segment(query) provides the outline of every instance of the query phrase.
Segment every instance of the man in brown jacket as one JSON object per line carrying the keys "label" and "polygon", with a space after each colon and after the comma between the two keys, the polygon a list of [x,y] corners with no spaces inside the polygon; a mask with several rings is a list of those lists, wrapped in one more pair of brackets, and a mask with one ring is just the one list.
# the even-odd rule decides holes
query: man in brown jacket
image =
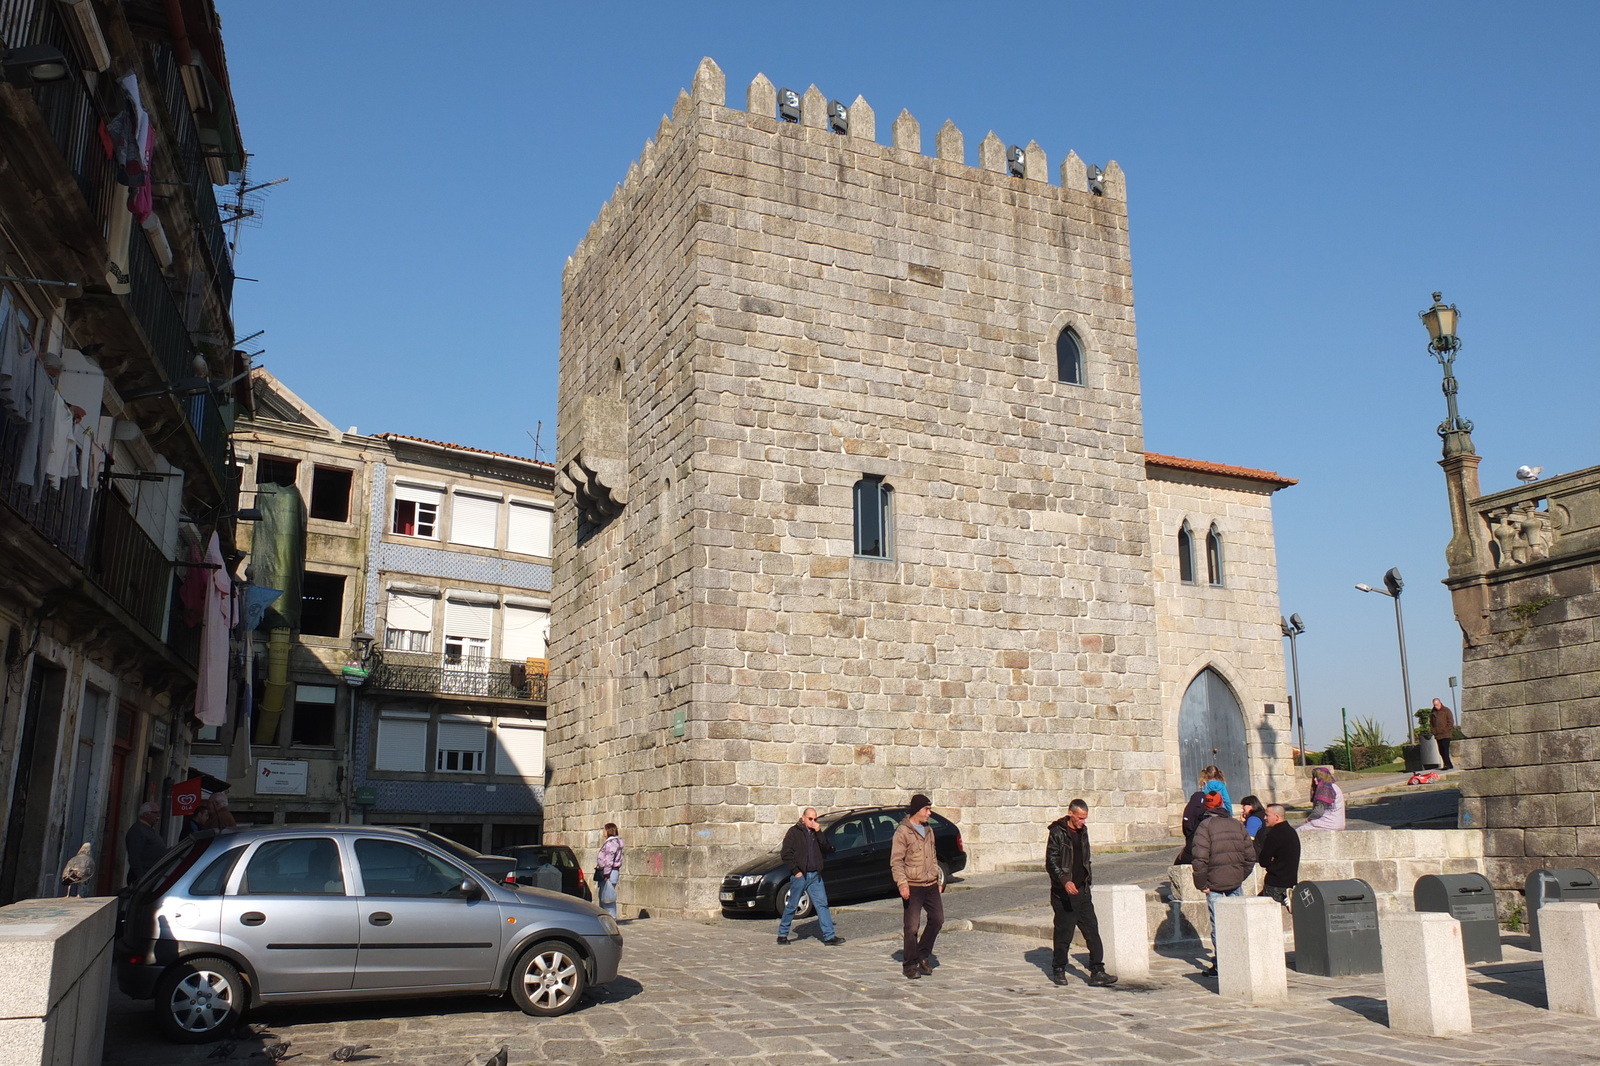
{"label": "man in brown jacket", "polygon": [[1196,829],[1191,851],[1193,884],[1206,893],[1211,924],[1212,962],[1204,976],[1217,975],[1215,911],[1217,900],[1225,896],[1243,896],[1243,885],[1256,863],[1254,845],[1243,825],[1228,814],[1218,793],[1206,794],[1204,813]]}
{"label": "man in brown jacket", "polygon": [[[890,864],[892,875],[904,903],[903,930],[904,935],[903,974],[907,979],[916,979],[933,972],[930,960],[933,946],[944,920],[941,883],[934,833],[928,823],[931,815],[931,800],[927,795],[919,793],[912,796],[906,817],[897,828],[892,840]],[[925,912],[926,922],[919,938],[918,929]]]}
{"label": "man in brown jacket", "polygon": [[1454,766],[1450,755],[1450,748],[1456,723],[1451,708],[1445,706],[1440,698],[1433,698],[1430,719],[1430,729],[1438,747],[1444,770],[1453,770]]}

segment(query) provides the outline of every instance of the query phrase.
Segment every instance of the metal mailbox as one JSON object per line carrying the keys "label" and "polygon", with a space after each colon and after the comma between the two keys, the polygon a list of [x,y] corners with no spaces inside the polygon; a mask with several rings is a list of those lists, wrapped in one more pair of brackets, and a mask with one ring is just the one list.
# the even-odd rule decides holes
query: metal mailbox
{"label": "metal mailbox", "polygon": [[1525,883],[1525,906],[1528,916],[1532,950],[1541,950],[1538,911],[1544,904],[1552,902],[1594,902],[1600,905],[1600,887],[1593,872],[1583,869],[1546,869],[1530,872]]}
{"label": "metal mailbox", "polygon": [[1465,962],[1501,962],[1502,953],[1495,897],[1491,883],[1480,873],[1445,875],[1426,875],[1418,880],[1414,888],[1414,907],[1417,912],[1440,912],[1448,914],[1460,921]]}
{"label": "metal mailbox", "polygon": [[1359,879],[1334,881],[1309,881],[1299,883],[1292,892],[1291,909],[1295,939],[1295,968],[1298,972],[1326,976],[1339,976],[1382,972],[1382,960],[1376,896],[1370,885]]}

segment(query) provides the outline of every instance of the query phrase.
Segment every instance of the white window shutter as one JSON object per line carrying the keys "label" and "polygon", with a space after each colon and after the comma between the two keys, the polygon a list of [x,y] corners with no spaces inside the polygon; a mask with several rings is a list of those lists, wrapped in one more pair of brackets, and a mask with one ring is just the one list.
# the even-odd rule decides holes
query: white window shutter
{"label": "white window shutter", "polygon": [[449,599],[446,604],[445,619],[445,635],[451,637],[472,637],[487,640],[492,638],[493,630],[493,613],[495,608],[490,605],[467,603]]}
{"label": "white window shutter", "polygon": [[468,751],[482,753],[485,747],[487,732],[485,723],[477,719],[449,716],[441,716],[438,728],[437,747],[441,750]]}
{"label": "white window shutter", "polygon": [[423,772],[426,768],[426,747],[427,717],[404,717],[381,715],[379,721],[375,768],[381,770]]}
{"label": "white window shutter", "polygon": [[546,610],[507,604],[504,609],[501,659],[515,661],[545,657],[549,614]]}
{"label": "white window shutter", "polygon": [[389,591],[385,628],[424,632],[430,632],[434,629],[433,614],[435,598],[412,593]]}
{"label": "white window shutter", "polygon": [[508,520],[508,550],[519,553],[543,557],[550,557],[552,512],[545,508],[515,502],[510,505]]}
{"label": "white window shutter", "polygon": [[503,719],[496,724],[497,753],[494,772],[498,775],[523,777],[543,783],[545,772],[545,731],[531,724],[514,723]]}
{"label": "white window shutter", "polygon": [[499,500],[456,492],[453,497],[450,540],[455,543],[490,548],[495,548],[497,540]]}
{"label": "white window shutter", "polygon": [[394,491],[395,499],[400,500],[438,505],[442,502],[443,493],[436,489],[413,485],[402,482],[397,482]]}

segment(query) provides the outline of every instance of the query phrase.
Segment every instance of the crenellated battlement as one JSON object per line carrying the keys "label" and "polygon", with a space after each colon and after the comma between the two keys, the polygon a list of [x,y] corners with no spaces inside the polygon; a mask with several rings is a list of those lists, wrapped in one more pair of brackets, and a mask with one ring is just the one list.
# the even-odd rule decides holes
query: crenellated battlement
{"label": "crenellated battlement", "polygon": [[[934,133],[932,158],[1011,178],[1016,181],[1058,187],[1063,198],[1102,198],[1122,207],[1126,202],[1125,175],[1114,159],[1102,167],[1090,165],[1069,149],[1052,183],[1048,157],[1035,140],[1023,146],[1008,145],[991,129],[979,143],[976,166],[967,163],[964,134],[948,119]],[[878,142],[875,109],[859,94],[851,104],[831,102],[814,83],[780,108],[780,89],[759,72],[746,89],[744,112],[789,128],[822,131],[838,138],[843,146],[888,148],[925,157],[921,125],[908,110],[902,109],[891,125],[889,145]],[[662,116],[654,137],[648,140],[566,264],[567,271],[583,261],[590,247],[614,224],[620,206],[642,182],[655,173],[663,153],[688,122],[698,104],[727,108],[726,75],[710,57],[702,58],[688,90],[680,90],[670,114]]]}

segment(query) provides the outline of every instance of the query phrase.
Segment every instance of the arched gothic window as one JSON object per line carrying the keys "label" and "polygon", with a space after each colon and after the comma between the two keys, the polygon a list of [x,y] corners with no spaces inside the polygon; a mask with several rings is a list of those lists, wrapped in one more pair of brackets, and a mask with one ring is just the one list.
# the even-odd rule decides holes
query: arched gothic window
{"label": "arched gothic window", "polygon": [[1061,330],[1056,345],[1058,373],[1058,380],[1065,383],[1083,384],[1083,351],[1081,345],[1071,328]]}
{"label": "arched gothic window", "polygon": [[867,475],[854,485],[854,554],[861,557],[887,559],[891,557],[892,541],[892,488],[879,476]]}
{"label": "arched gothic window", "polygon": [[1195,565],[1192,534],[1186,520],[1178,530],[1177,541],[1180,581],[1187,584],[1193,584],[1195,580]]}
{"label": "arched gothic window", "polygon": [[1220,586],[1224,584],[1223,554],[1222,537],[1214,523],[1210,528],[1206,537],[1206,553],[1209,581],[1212,586]]}

